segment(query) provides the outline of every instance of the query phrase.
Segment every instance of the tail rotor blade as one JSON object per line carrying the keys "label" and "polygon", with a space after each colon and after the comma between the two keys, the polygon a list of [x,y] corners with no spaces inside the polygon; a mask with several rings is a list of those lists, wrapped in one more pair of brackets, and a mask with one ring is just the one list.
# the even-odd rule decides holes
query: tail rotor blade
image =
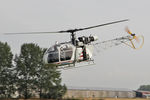
{"label": "tail rotor blade", "polygon": [[129,30],[127,26],[125,29],[127,33],[131,35],[132,34],[130,30]]}
{"label": "tail rotor blade", "polygon": [[137,36],[134,36],[133,39],[135,39],[139,44],[140,41]]}

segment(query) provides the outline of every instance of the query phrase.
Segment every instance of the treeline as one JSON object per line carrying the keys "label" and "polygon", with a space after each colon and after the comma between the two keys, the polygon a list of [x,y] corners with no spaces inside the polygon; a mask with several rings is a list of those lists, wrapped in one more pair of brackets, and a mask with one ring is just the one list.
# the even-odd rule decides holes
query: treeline
{"label": "treeline", "polygon": [[150,85],[142,85],[137,89],[139,90],[146,91],[150,91]]}
{"label": "treeline", "polygon": [[32,43],[28,44],[23,44],[21,47],[20,54],[18,55],[14,55],[12,54],[10,46],[6,43],[0,42],[0,98],[26,98],[24,99],[31,98],[42,98],[57,99],[62,98],[66,91],[66,86],[61,84],[61,78],[60,76],[61,74],[54,66],[52,67],[48,65],[44,65],[43,60],[43,55],[46,49],[42,48],[41,48],[37,45]]}

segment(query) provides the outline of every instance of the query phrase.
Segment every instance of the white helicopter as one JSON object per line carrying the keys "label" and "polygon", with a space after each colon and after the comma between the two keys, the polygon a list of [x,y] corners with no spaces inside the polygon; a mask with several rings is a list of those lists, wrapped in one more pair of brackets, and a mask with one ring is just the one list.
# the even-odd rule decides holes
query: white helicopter
{"label": "white helicopter", "polygon": [[[37,32],[19,33],[6,33],[9,34],[32,34],[49,33],[70,33],[71,35],[71,41],[67,42],[60,43],[56,43],[56,44],[52,46],[44,53],[43,60],[45,64],[49,64],[55,66],[56,66],[59,68],[72,68],[76,67],[76,64],[78,64],[82,62],[87,62],[89,66],[90,63],[94,64],[93,53],[93,47],[96,46],[107,46],[104,48],[115,46],[121,44],[125,44],[133,48],[134,49],[138,49],[142,47],[144,43],[144,37],[142,36],[137,36],[134,34],[130,32],[128,28],[126,28],[127,33],[130,35],[122,37],[100,42],[95,43],[98,39],[98,37],[96,36],[91,36],[91,35],[87,37],[86,36],[78,37],[78,40],[76,37],[76,32],[90,29],[94,28],[108,25],[123,22],[128,21],[128,19],[124,19],[126,20],[121,20],[108,23],[98,25],[84,28],[74,29],[67,30],[63,31],[49,32]],[[130,43],[130,44],[128,43],[129,41]],[[136,44],[137,42],[137,46]],[[134,41],[135,40],[137,41]]]}

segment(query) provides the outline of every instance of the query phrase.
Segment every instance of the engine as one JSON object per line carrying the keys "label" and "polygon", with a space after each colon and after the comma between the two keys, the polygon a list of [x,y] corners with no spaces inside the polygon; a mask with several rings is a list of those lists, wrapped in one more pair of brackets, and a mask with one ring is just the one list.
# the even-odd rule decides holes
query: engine
{"label": "engine", "polygon": [[78,38],[79,42],[81,42],[85,44],[91,43],[92,42],[98,40],[98,37],[96,36],[91,36],[87,37],[83,36]]}

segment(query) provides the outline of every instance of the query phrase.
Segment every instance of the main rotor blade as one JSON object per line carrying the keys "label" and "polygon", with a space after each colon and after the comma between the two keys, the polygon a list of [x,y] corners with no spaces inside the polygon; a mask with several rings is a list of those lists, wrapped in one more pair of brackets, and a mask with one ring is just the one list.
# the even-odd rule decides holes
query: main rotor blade
{"label": "main rotor blade", "polygon": [[84,28],[73,29],[61,31],[47,32],[25,32],[21,33],[23,32],[17,33],[3,33],[6,35],[13,35],[26,34],[42,34],[46,33],[44,34],[51,33],[73,33],[79,31],[90,29],[94,28],[108,25],[122,22],[129,21],[128,19],[124,19],[126,20],[121,20],[107,23],[93,26]]}
{"label": "main rotor blade", "polygon": [[78,31],[86,30],[89,29],[99,27],[108,25],[118,23],[122,22],[129,21],[129,19],[124,19],[126,20],[122,20],[111,22],[107,23],[94,26],[84,28],[76,29]]}
{"label": "main rotor blade", "polygon": [[3,33],[6,35],[16,35],[29,34],[42,34],[55,33],[66,33],[66,31],[56,31],[54,32],[26,32],[14,33]]}

